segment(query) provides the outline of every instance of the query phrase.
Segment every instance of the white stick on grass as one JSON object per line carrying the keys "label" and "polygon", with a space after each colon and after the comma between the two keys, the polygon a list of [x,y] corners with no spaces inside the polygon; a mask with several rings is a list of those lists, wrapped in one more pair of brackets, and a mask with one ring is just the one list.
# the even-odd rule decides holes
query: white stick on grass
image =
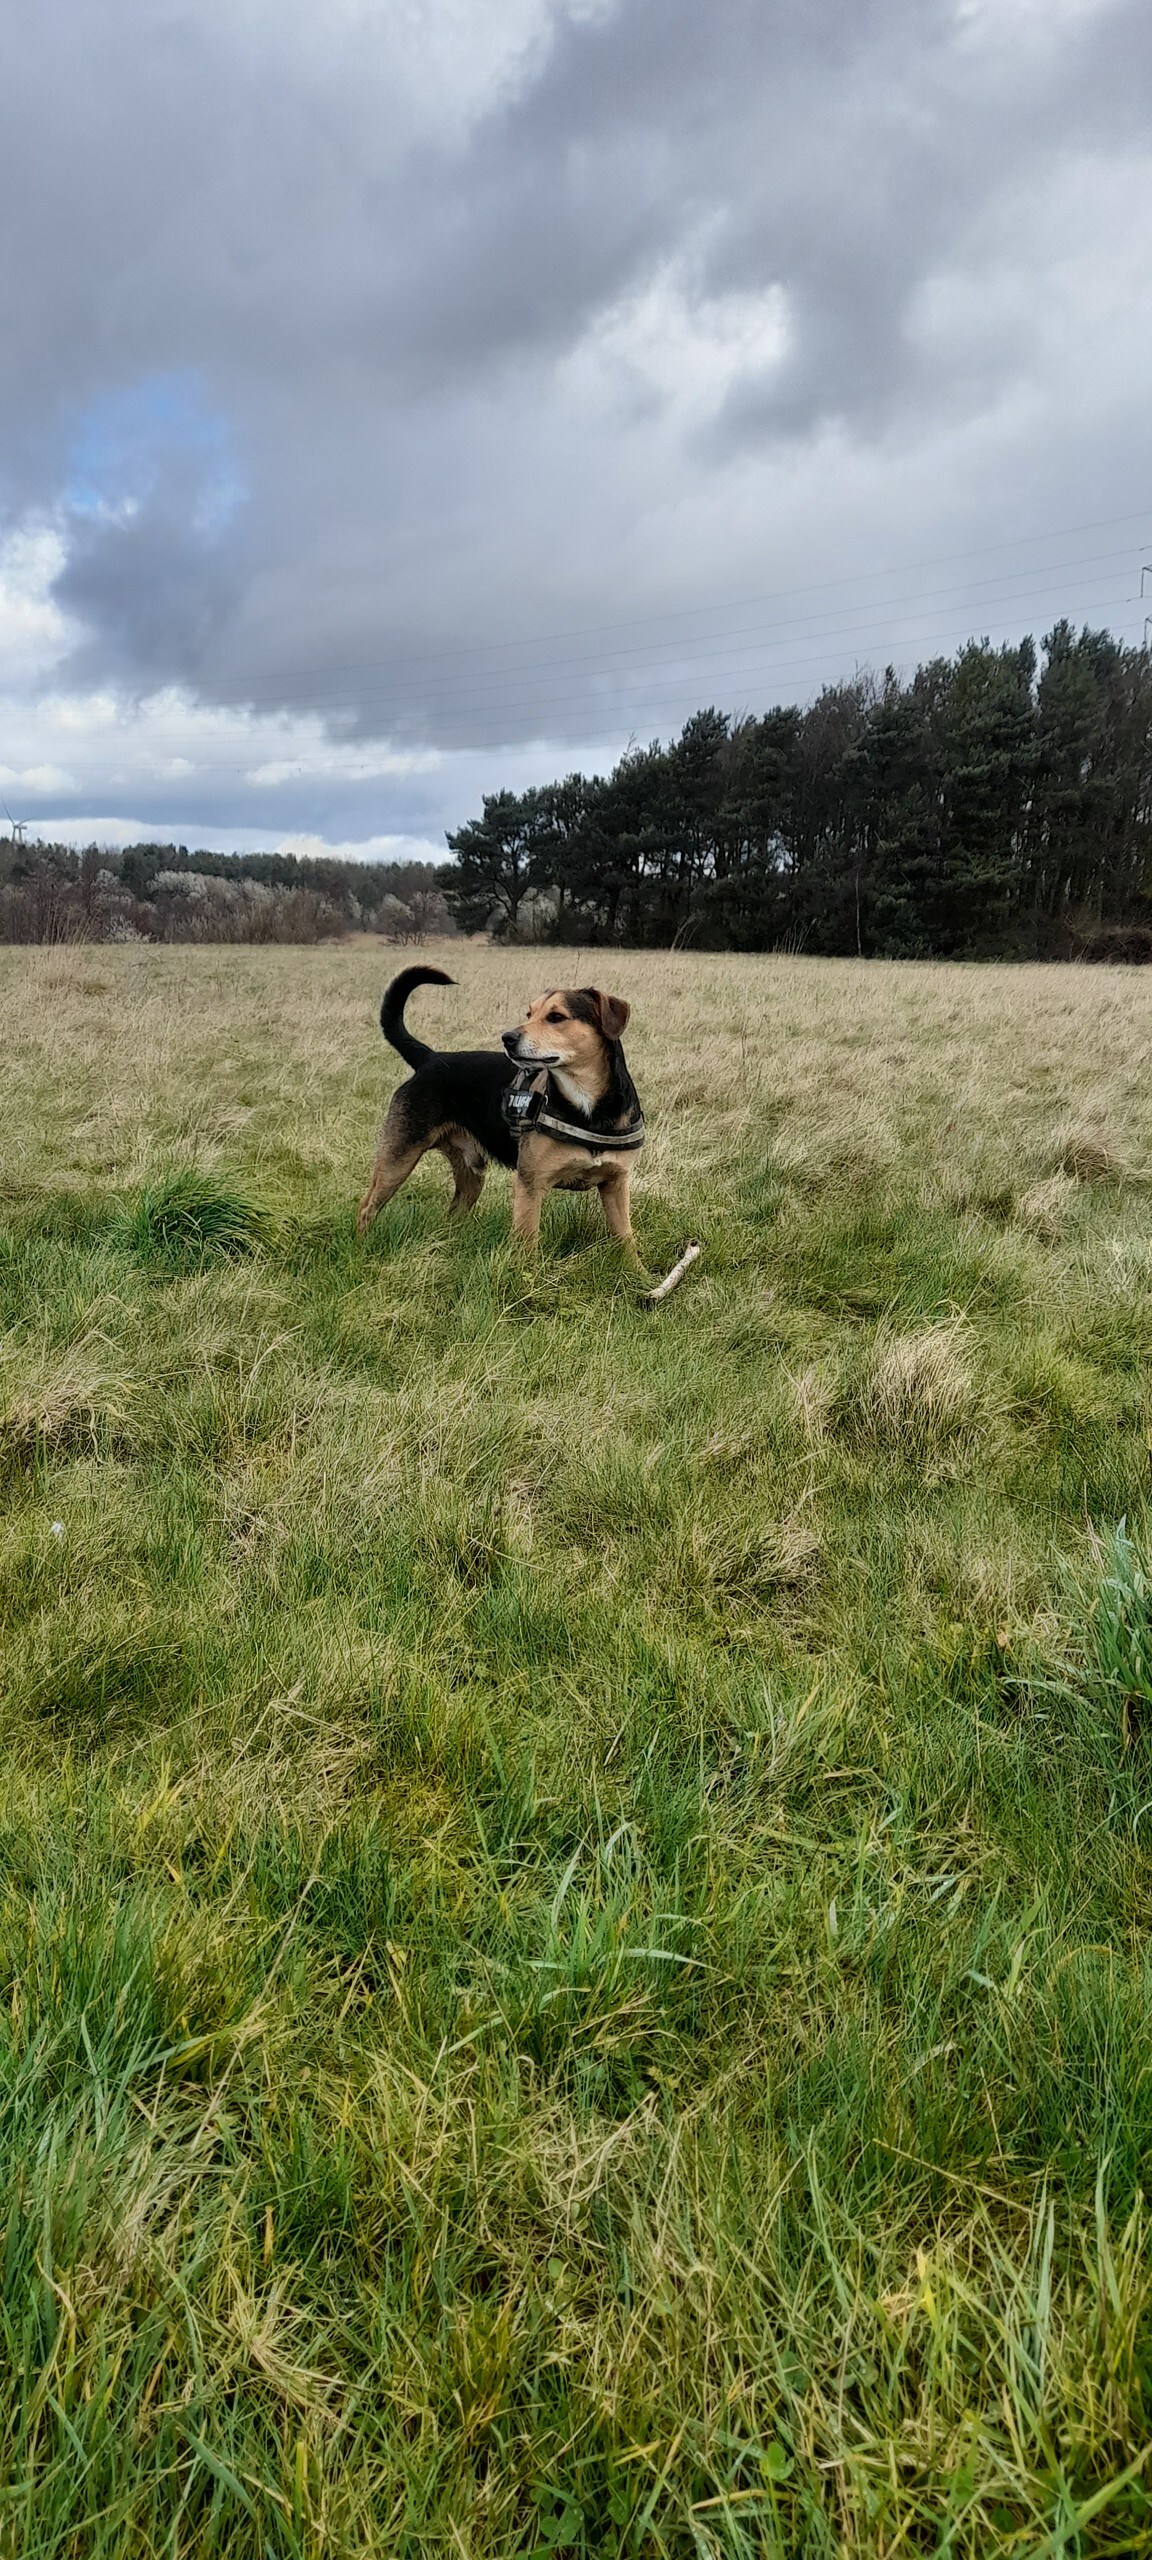
{"label": "white stick on grass", "polygon": [[690,1242],[677,1262],[661,1283],[647,1293],[645,1304],[654,1305],[666,1298],[676,1287],[692,1264],[700,1256],[701,1246],[696,1242]]}

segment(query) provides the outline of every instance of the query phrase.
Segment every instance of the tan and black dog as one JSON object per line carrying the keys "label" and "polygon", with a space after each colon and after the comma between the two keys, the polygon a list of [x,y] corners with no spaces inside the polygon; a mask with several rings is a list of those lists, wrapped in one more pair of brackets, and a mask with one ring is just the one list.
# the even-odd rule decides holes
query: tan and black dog
{"label": "tan and black dog", "polygon": [[413,1037],[404,1023],[404,1007],[419,984],[453,984],[445,971],[416,966],[400,973],[385,992],[380,1015],[383,1034],[414,1071],[393,1097],[381,1134],[370,1183],[360,1204],[357,1225],[361,1234],[431,1148],[445,1155],[456,1179],[450,1210],[461,1212],[475,1206],[490,1159],[514,1169],[513,1229],[524,1245],[536,1246],[543,1198],[548,1189],[599,1190],[609,1233],[632,1264],[639,1265],[629,1210],[630,1171],[645,1134],[640,1106],[619,1044],[630,1013],[627,1003],[591,988],[549,991],[531,1006],[522,1024],[502,1035],[503,1051],[435,1051]]}

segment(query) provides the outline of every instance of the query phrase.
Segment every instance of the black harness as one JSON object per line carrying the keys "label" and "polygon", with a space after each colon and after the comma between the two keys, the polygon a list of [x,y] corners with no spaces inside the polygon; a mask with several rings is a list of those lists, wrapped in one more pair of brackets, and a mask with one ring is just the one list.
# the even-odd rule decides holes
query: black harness
{"label": "black harness", "polygon": [[507,1126],[515,1140],[534,1130],[565,1143],[574,1143],[592,1154],[637,1152],[645,1140],[645,1123],[637,1100],[625,1128],[595,1129],[586,1121],[575,1122],[562,1116],[549,1069],[528,1064],[519,1069],[501,1097],[501,1109]]}

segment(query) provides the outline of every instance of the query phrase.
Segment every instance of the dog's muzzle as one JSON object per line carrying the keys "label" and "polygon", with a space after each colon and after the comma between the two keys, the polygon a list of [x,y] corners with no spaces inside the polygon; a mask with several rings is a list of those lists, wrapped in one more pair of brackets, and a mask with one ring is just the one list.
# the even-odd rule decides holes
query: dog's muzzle
{"label": "dog's muzzle", "polygon": [[558,1063],[558,1053],[544,1053],[522,1044],[521,1035],[518,1029],[504,1031],[500,1036],[502,1044],[509,1058],[516,1064],[533,1067],[550,1066]]}

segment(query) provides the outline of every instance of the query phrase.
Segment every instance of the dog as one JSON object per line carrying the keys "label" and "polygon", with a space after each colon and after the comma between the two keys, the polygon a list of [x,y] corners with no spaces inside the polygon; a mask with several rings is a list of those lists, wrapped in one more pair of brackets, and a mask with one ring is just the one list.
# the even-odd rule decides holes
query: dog
{"label": "dog", "polygon": [[628,1003],[593,988],[548,991],[531,1005],[521,1025],[502,1034],[502,1051],[435,1051],[412,1035],[404,1020],[406,1003],[418,985],[455,983],[441,969],[419,966],[402,971],[386,989],[379,1018],[384,1036],[414,1072],[393,1096],[380,1136],[372,1176],[359,1207],[356,1230],[361,1236],[430,1149],[444,1154],[455,1177],[449,1214],[469,1211],[478,1200],[490,1160],[515,1171],[512,1222],[515,1237],[530,1250],[538,1244],[542,1201],[549,1189],[599,1190],[607,1228],[630,1266],[641,1268],[630,1217],[629,1187],[634,1157],[643,1143],[644,1123],[620,1042],[630,1013]]}

